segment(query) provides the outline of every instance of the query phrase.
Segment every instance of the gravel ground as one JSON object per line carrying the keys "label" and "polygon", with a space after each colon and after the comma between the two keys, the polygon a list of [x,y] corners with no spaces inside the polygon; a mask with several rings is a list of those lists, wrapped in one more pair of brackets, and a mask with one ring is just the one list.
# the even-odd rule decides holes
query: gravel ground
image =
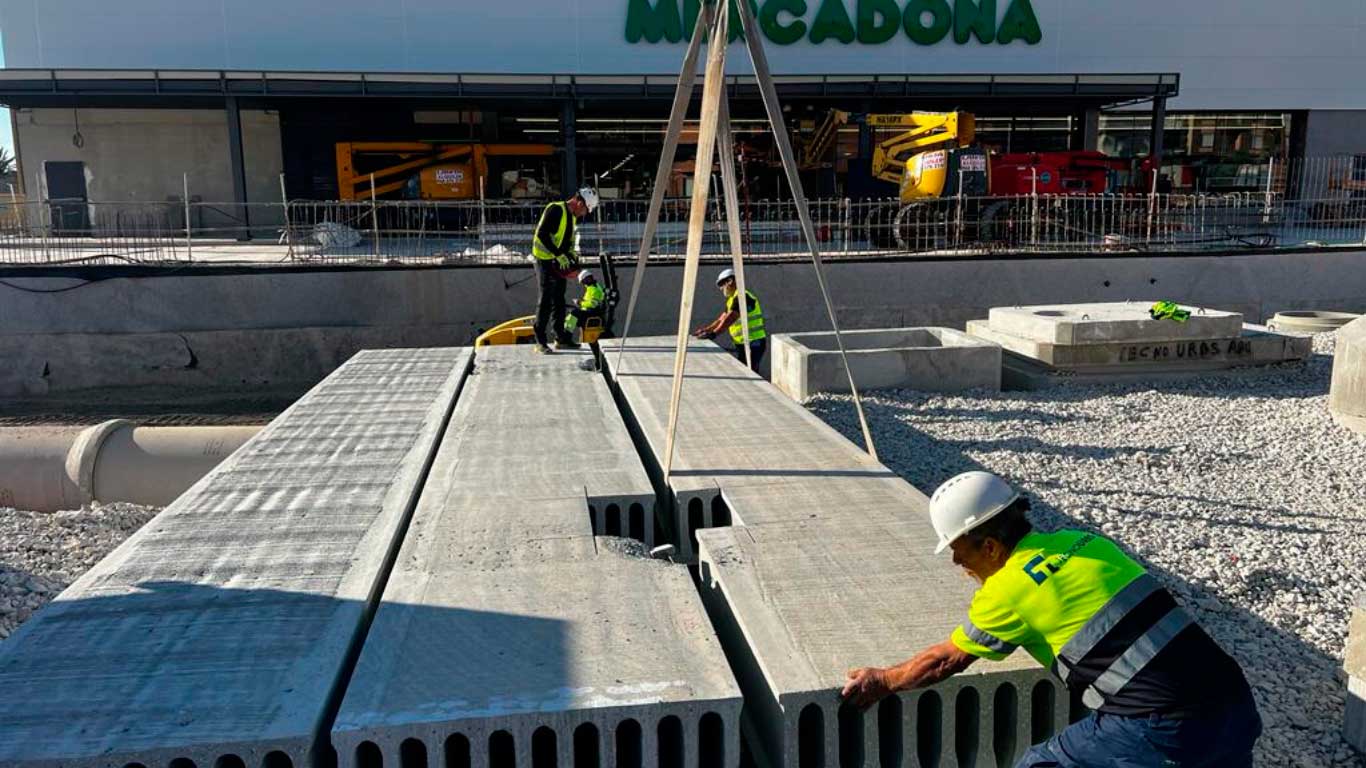
{"label": "gravel ground", "polygon": [[[870,393],[864,400],[884,463],[927,493],[956,473],[985,467],[1028,491],[1041,528],[1080,527],[1100,531],[1136,553],[1242,664],[1255,691],[1266,727],[1257,752],[1258,766],[1366,766],[1340,736],[1346,684],[1341,665],[1352,601],[1366,586],[1366,439],[1334,425],[1325,406],[1331,367],[1332,334],[1315,337],[1315,355],[1305,366],[1192,377],[1189,381],[1152,385],[1078,386],[1033,393],[969,393],[952,396],[897,390]],[[808,407],[856,442],[862,442],[850,398],[822,395]]]}
{"label": "gravel ground", "polygon": [[158,513],[161,509],[120,503],[54,513],[36,513],[0,507],[0,641],[8,637],[23,622]]}

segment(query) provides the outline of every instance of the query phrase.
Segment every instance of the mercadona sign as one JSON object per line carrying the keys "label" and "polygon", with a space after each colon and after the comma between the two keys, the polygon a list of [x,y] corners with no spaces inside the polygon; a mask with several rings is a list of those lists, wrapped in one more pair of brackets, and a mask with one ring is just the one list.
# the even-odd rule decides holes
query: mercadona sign
{"label": "mercadona sign", "polygon": [[[1042,32],[1030,0],[1000,0],[1005,12],[998,16],[998,0],[810,0],[748,0],[764,36],[774,44],[789,45],[805,39],[814,44],[831,43],[877,45],[887,43],[899,35],[918,45],[932,45],[949,38],[959,45],[971,42],[1007,44],[1017,41],[1032,45],[1041,41]],[[625,33],[627,43],[675,43],[690,39],[702,0],[628,0]],[[740,23],[733,1],[730,7],[730,40],[738,38]]]}

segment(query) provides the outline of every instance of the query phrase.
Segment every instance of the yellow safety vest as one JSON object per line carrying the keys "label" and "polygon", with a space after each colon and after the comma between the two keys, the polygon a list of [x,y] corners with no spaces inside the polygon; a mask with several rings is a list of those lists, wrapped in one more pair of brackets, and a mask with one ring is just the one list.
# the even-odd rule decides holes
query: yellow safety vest
{"label": "yellow safety vest", "polygon": [[600,284],[596,284],[584,286],[585,292],[580,301],[579,308],[583,310],[594,310],[601,306],[605,300],[605,291]]}
{"label": "yellow safety vest", "polygon": [[[751,342],[767,338],[760,303],[753,293],[747,290],[746,294],[748,309],[748,316],[738,320],[728,327],[729,333],[734,343],[744,345],[744,326],[747,325],[749,330],[749,338]],[[739,298],[738,292],[726,298],[726,312],[734,311]]]}
{"label": "yellow safety vest", "polygon": [[[550,249],[560,249],[565,242],[565,238],[569,235],[571,215],[565,202],[559,201],[548,204],[544,210],[533,235],[532,253],[535,258],[542,261],[555,260],[556,256]],[[539,234],[547,213],[557,207],[561,213],[560,222],[554,237],[554,242],[548,245],[542,243]]]}
{"label": "yellow safety vest", "polygon": [[951,640],[958,649],[981,658],[1001,660],[1021,646],[1041,664],[1052,669],[1071,688],[1080,690],[1088,707],[1125,706],[1124,690],[1165,647],[1195,622],[1151,575],[1110,541],[1098,535],[1076,530],[1064,530],[1053,533],[1032,532],[1020,541],[1004,566],[984,582],[972,601],[968,620],[953,631]]}

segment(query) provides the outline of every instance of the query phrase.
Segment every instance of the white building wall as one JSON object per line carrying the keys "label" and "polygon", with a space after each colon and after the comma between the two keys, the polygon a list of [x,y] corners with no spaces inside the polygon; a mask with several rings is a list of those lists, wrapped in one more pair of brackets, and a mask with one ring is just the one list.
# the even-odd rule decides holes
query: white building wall
{"label": "white building wall", "polygon": [[[86,165],[88,198],[95,203],[158,202],[183,199],[183,176],[188,173],[191,196],[213,204],[233,201],[226,112],[222,110],[180,110],[84,109],[79,110],[79,129],[84,141],[78,148],[72,140],[77,128],[72,109],[24,109],[15,111],[16,140],[25,177],[23,187],[34,199],[42,195],[45,161],[80,161]],[[279,176],[283,167],[279,120],[274,113],[246,110],[241,111],[244,162],[249,202],[277,202],[280,198]],[[226,219],[205,211],[205,226],[219,225]]]}
{"label": "white building wall", "polygon": [[[171,68],[573,74],[660,74],[676,72],[682,50],[678,44],[625,41],[628,0],[524,0],[511,3],[470,0],[276,0],[0,0],[0,22],[7,66],[18,68]],[[1366,109],[1366,3],[1361,0],[1200,0],[1032,0],[1043,33],[1039,44],[955,44],[950,38],[931,46],[915,45],[902,33],[882,44],[801,41],[768,49],[778,74],[1180,72],[1183,94],[1173,109]],[[808,7],[804,20],[811,22],[823,0],[800,0]],[[741,49],[735,47],[732,71],[745,72]],[[861,0],[843,0],[852,19]],[[1003,16],[1011,0],[996,0],[998,16]]]}

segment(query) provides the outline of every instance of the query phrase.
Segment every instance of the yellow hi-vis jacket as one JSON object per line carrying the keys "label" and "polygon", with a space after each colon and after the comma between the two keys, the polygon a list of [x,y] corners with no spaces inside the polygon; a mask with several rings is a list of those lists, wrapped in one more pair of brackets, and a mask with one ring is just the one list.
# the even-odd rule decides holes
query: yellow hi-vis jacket
{"label": "yellow hi-vis jacket", "polygon": [[[746,299],[748,313],[746,317],[740,318],[727,329],[734,343],[738,345],[744,345],[744,324],[749,326],[749,338],[751,342],[766,338],[763,314],[759,301],[752,292],[746,290]],[[736,311],[739,300],[738,292],[726,298],[726,312]]]}
{"label": "yellow hi-vis jacket", "polygon": [[1004,566],[986,580],[973,599],[967,621],[953,631],[951,641],[958,649],[978,657],[999,661],[1021,646],[1043,666],[1050,668],[1093,709],[1126,716],[1167,712],[1193,712],[1247,687],[1237,663],[1219,648],[1156,580],[1112,542],[1095,534],[1070,529],[1051,533],[1031,532],[1020,541]]}

